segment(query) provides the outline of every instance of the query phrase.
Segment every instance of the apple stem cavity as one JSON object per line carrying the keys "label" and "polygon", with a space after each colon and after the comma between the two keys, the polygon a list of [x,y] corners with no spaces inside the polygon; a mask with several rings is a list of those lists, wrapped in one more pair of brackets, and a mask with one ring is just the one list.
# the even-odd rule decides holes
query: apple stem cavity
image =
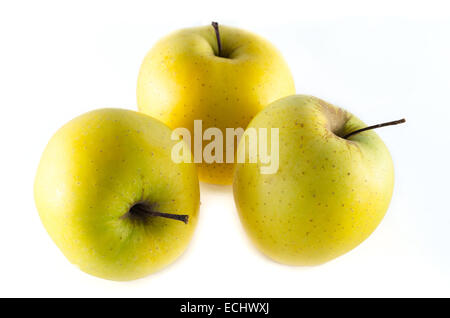
{"label": "apple stem cavity", "polygon": [[148,216],[157,217],[161,217],[180,221],[185,222],[183,223],[188,224],[189,216],[187,215],[183,215],[153,211],[149,205],[144,203],[137,203],[131,207],[128,213],[123,216],[128,217],[134,219],[140,219],[144,221]]}
{"label": "apple stem cavity", "polygon": [[374,125],[359,129],[349,133],[342,138],[344,139],[348,139],[349,137],[359,133],[365,131],[369,130],[383,127],[388,126],[400,124],[406,122],[406,121],[403,117],[403,119],[392,121]]}
{"label": "apple stem cavity", "polygon": [[218,22],[212,22],[211,24],[213,27],[215,31],[218,47],[218,55],[219,57],[223,57],[222,54],[222,48],[220,36],[219,30],[219,26]]}

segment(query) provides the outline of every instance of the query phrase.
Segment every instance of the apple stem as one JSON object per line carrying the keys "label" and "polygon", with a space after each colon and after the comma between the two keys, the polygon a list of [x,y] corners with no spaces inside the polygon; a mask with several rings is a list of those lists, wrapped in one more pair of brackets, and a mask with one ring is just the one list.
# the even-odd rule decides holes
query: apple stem
{"label": "apple stem", "polygon": [[138,204],[132,207],[142,213],[144,213],[149,216],[155,216],[167,218],[176,220],[184,222],[186,224],[188,224],[189,215],[182,215],[167,213],[159,212],[150,210],[149,208],[144,205],[140,204]]}
{"label": "apple stem", "polygon": [[403,117],[403,119],[383,123],[370,126],[360,129],[354,131],[349,133],[342,138],[346,139],[350,138],[349,137],[361,132],[369,130],[383,127],[388,126],[400,124],[406,122],[406,121]]}
{"label": "apple stem", "polygon": [[222,54],[222,49],[220,35],[219,30],[219,26],[218,22],[212,22],[211,24],[213,27],[215,31],[218,47],[218,55],[219,57],[223,57]]}

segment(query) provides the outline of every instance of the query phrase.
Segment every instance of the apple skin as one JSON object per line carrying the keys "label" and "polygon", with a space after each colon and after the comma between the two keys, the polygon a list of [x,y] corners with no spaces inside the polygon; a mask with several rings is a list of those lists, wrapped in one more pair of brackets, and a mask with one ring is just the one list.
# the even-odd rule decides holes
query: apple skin
{"label": "apple skin", "polygon": [[[262,109],[271,102],[295,92],[294,82],[290,70],[280,53],[271,43],[256,35],[243,30],[221,25],[219,29],[224,57],[218,57],[218,47],[214,29],[210,26],[184,29],[169,35],[159,41],[149,52],[143,62],[139,73],[137,87],[137,102],[139,110],[162,121],[173,129],[180,127],[189,128],[193,140],[193,121],[200,118],[203,122],[203,131],[212,126],[222,130],[225,146],[225,128],[246,128],[251,119]],[[198,163],[200,181],[217,184],[232,184],[234,163],[206,163]],[[202,143],[204,147],[210,141]],[[224,145],[224,157],[226,152]]]}
{"label": "apple skin", "polygon": [[[185,250],[197,224],[199,205],[199,184],[195,164],[174,164],[171,159],[171,150],[174,143],[170,138],[171,130],[162,123],[146,115],[133,111],[118,109],[100,109],[81,115],[60,128],[50,140],[41,158],[35,180],[34,190],[35,202],[42,222],[50,236],[69,261],[87,273],[110,280],[130,280],[143,277],[160,269],[172,262]],[[175,220],[152,216],[143,222],[123,217],[136,202],[148,202],[160,212],[190,215],[188,224]]]}
{"label": "apple skin", "polygon": [[376,228],[387,211],[392,196],[394,180],[393,163],[388,150],[376,133],[372,130],[353,135],[348,140],[338,137],[367,126],[352,114],[314,97],[299,95],[294,95],[276,101],[263,110],[252,121],[248,127],[263,128],[279,128],[279,168],[276,174],[260,174],[260,163],[249,163],[237,164],[233,186],[235,202],[242,224],[253,242],[267,256],[280,263],[292,265],[317,265],[333,259],[349,251],[365,240]]}

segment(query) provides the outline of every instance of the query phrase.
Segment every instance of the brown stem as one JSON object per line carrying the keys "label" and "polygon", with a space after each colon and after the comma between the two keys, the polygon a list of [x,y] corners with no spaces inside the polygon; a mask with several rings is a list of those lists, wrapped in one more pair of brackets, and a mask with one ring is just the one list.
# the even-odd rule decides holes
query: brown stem
{"label": "brown stem", "polygon": [[222,54],[222,48],[220,36],[219,30],[219,26],[218,22],[212,22],[211,24],[213,27],[215,31],[218,47],[218,55],[219,57],[223,57]]}
{"label": "brown stem", "polygon": [[393,125],[401,124],[406,122],[405,118],[398,120],[379,124],[370,126],[360,129],[354,131],[349,133],[342,138],[347,139],[351,136],[361,132],[369,130],[383,127]]}
{"label": "brown stem", "polygon": [[186,225],[188,222],[189,216],[187,215],[182,215],[153,211],[147,206],[143,204],[138,204],[134,206],[133,205],[132,209],[137,212],[146,216],[155,216],[167,218],[176,220],[184,222]]}

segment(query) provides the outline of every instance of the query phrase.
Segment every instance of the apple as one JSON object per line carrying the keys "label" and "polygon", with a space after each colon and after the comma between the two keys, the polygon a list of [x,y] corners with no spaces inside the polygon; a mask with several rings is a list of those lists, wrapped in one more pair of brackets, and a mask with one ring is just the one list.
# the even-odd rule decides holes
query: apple
{"label": "apple", "polygon": [[[392,196],[394,181],[393,164],[388,150],[376,133],[370,129],[404,122],[404,120],[368,127],[354,115],[317,98],[309,96],[295,95],[277,100],[259,113],[251,122],[247,129],[279,128],[279,169],[273,174],[263,174],[260,169],[263,165],[259,159],[254,163],[237,163],[233,185],[235,202],[243,226],[253,242],[264,254],[278,262],[291,265],[317,265],[333,259],[349,251],[365,240],[376,228],[387,211]],[[246,132],[241,140],[238,151],[246,151]]]}
{"label": "apple", "polygon": [[[225,137],[225,128],[245,128],[253,117],[270,102],[295,93],[294,82],[290,71],[280,52],[270,43],[261,37],[246,31],[214,23],[210,26],[183,29],[169,35],[158,42],[149,52],[145,58],[140,69],[137,86],[137,102],[139,110],[162,121],[173,129],[181,127],[188,129],[194,135],[194,120],[201,120],[203,129],[218,127]],[[225,160],[208,163],[204,161],[198,163],[198,173],[201,181],[218,184],[231,184],[235,163]],[[235,147],[227,147],[224,142],[223,156],[228,152],[235,154]],[[207,142],[203,142],[204,148]]]}
{"label": "apple", "polygon": [[47,145],[40,161],[35,180],[34,190],[35,202],[42,222],[50,236],[69,261],[87,273],[110,280],[130,280],[143,277],[160,269],[174,261],[186,248],[196,227],[199,207],[199,184],[195,164],[176,164],[171,159],[171,151],[175,141],[171,141],[171,130],[164,124],[144,114],[133,111],[120,109],[101,109],[86,113],[70,121],[56,132]]}

